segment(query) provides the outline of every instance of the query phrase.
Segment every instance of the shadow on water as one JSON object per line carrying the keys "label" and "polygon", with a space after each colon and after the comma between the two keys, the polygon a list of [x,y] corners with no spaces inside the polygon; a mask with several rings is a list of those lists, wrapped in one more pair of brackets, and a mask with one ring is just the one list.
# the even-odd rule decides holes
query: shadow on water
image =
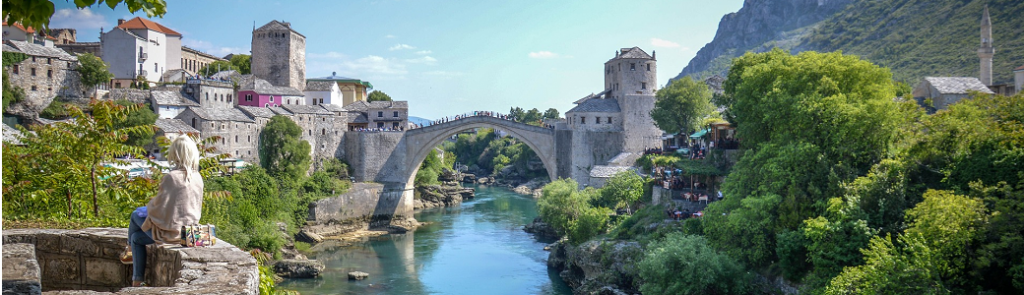
{"label": "shadow on water", "polygon": [[[500,188],[478,187],[475,199],[463,203],[461,207],[428,209],[415,213],[418,221],[430,223],[412,233],[379,237],[352,246],[331,248],[328,244],[325,250],[309,256],[325,263],[326,269],[321,278],[287,280],[279,285],[286,289],[297,290],[304,294],[571,294],[571,290],[561,281],[558,274],[546,268],[548,252],[542,250],[549,241],[539,241],[530,234],[523,232],[522,227],[537,216],[535,199]],[[361,281],[347,281],[347,272],[359,270],[370,274],[368,279]]]}

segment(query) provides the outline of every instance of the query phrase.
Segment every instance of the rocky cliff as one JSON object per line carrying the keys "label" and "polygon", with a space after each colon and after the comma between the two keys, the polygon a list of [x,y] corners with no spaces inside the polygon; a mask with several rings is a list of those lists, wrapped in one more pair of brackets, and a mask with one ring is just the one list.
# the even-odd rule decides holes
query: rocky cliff
{"label": "rocky cliff", "polygon": [[690,75],[703,77],[716,74],[724,76],[733,58],[747,51],[754,50],[772,41],[795,43],[816,24],[842,10],[854,0],[746,0],[739,11],[723,16],[713,41],[703,47],[675,79]]}
{"label": "rocky cliff", "polygon": [[912,85],[927,76],[962,76],[977,77],[979,69],[977,50],[980,44],[980,19],[985,4],[990,7],[996,51],[994,62],[994,84],[1005,83],[1012,81],[1012,70],[1024,63],[1024,17],[1024,1],[1014,0],[747,0],[739,11],[723,16],[714,40],[703,47],[675,79],[688,75],[703,79],[715,75],[725,76],[732,59],[749,51],[762,52],[777,47],[797,52],[810,50],[828,52],[840,50],[847,54],[854,54],[874,63],[892,69],[896,79]]}

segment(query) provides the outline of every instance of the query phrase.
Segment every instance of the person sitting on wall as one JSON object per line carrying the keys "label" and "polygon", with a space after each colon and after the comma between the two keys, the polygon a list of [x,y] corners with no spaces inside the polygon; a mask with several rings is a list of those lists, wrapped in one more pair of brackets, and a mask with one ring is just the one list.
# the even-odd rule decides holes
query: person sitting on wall
{"label": "person sitting on wall", "polygon": [[204,184],[202,177],[198,172],[200,155],[196,143],[188,136],[179,136],[173,140],[165,157],[176,168],[162,177],[157,195],[150,200],[145,207],[141,207],[131,214],[128,235],[129,248],[121,256],[122,263],[133,264],[132,286],[143,286],[147,251],[146,246],[154,243],[167,244],[180,244],[180,228],[186,225],[197,224],[201,218]]}

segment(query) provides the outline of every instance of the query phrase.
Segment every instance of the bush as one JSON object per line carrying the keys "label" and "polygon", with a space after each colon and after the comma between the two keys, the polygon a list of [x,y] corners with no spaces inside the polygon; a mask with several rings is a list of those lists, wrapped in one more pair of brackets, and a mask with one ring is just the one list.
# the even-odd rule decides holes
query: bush
{"label": "bush", "polygon": [[662,240],[655,242],[648,246],[645,256],[639,263],[640,275],[642,282],[640,290],[644,294],[746,294],[750,288],[749,284],[750,276],[736,260],[711,248],[704,237],[677,233],[671,233]]}
{"label": "bush", "polygon": [[599,192],[591,187],[581,191],[577,189],[578,185],[573,179],[560,179],[545,186],[542,190],[542,195],[537,204],[541,218],[550,225],[560,234],[568,235],[570,244],[579,244],[601,233],[606,229],[609,217],[613,212],[607,208],[590,206],[590,202]]}

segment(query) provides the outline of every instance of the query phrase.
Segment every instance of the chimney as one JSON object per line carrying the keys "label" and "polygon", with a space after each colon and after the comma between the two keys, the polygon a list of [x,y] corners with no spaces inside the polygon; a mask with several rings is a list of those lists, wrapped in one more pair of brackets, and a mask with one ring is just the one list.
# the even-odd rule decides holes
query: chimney
{"label": "chimney", "polygon": [[124,22],[125,24],[125,20],[123,19],[118,19],[117,23],[118,25],[119,26],[123,24]]}

